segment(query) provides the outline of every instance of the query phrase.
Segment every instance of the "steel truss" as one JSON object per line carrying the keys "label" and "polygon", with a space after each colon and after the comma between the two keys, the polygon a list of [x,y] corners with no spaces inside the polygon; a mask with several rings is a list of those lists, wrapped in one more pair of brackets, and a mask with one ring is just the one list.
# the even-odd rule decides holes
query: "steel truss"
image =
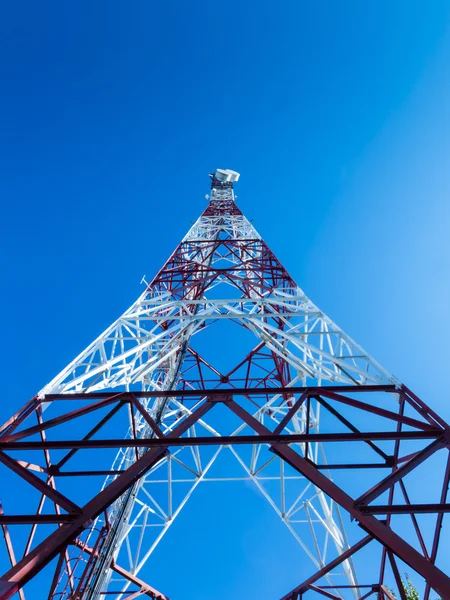
{"label": "steel truss", "polygon": [[[0,517],[11,567],[0,580],[0,600],[25,595],[24,585],[54,560],[47,598],[69,600],[111,597],[130,600],[140,595],[162,599],[168,596],[141,580],[141,571],[197,486],[211,481],[252,480],[312,561],[317,572],[282,598],[292,600],[314,593],[331,598],[392,598],[391,587],[396,584],[400,599],[404,597],[399,570],[400,559],[426,580],[424,598],[428,600],[432,588],[444,598],[450,598],[450,578],[440,569],[438,551],[450,477],[449,426],[407,388],[387,372],[308,299],[235,204],[232,184],[212,178],[211,202],[136,303],[0,429],[0,463],[19,477],[32,508],[12,514],[10,499]],[[223,320],[253,335],[257,345],[230,370],[223,372],[192,347],[196,337]],[[418,497],[414,476],[423,477],[429,467],[441,471],[433,500]],[[370,542],[372,570],[370,583],[359,583],[357,561]],[[28,532],[13,546],[11,528],[20,525]],[[359,527],[344,525],[343,509]],[[226,454],[225,469],[216,467]],[[348,477],[348,473],[364,473],[364,477]],[[429,515],[425,526],[418,515]],[[124,420],[129,430],[122,434]]]}

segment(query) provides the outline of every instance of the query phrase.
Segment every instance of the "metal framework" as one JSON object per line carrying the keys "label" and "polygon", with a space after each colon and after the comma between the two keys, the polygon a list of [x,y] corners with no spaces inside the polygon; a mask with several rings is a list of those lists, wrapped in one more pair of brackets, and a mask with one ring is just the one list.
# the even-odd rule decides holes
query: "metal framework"
{"label": "metal framework", "polygon": [[[142,579],[146,563],[198,485],[208,481],[253,481],[309,558],[313,575],[283,596],[283,600],[307,597],[393,599],[391,588],[397,588],[397,597],[405,600],[400,573],[404,563],[424,579],[424,600],[429,600],[431,590],[450,600],[450,580],[444,554],[438,554],[444,515],[450,508],[447,497],[450,475],[450,428],[435,412],[384,369],[307,298],[236,205],[232,180],[220,169],[212,177],[210,203],[138,300],[82,353],[0,428],[0,464],[16,477],[17,485],[3,490],[0,517],[9,567],[0,580],[0,600],[16,597],[24,600],[30,579],[46,574],[48,600],[168,598]],[[233,368],[224,372],[194,346],[223,321],[237,332],[233,348],[213,346],[214,354],[230,352],[239,358]],[[238,357],[241,335],[253,336],[254,348],[244,356]],[[418,484],[432,472],[434,480],[425,486]],[[370,552],[370,575],[367,571],[366,552]]]}

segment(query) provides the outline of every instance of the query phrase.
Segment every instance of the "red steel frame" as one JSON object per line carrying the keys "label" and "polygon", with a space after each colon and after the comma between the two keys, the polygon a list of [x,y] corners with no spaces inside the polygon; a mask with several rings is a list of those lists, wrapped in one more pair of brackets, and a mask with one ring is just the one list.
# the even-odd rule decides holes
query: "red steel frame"
{"label": "red steel frame", "polygon": [[[356,521],[366,533],[361,540],[285,595],[282,600],[294,600],[312,593],[329,598],[339,598],[331,591],[352,586],[328,586],[317,583],[324,575],[371,543],[380,543],[382,548],[378,579],[359,587],[363,598],[393,599],[385,583],[388,564],[396,582],[400,598],[405,599],[397,563],[400,559],[426,580],[425,600],[429,600],[431,589],[450,600],[450,578],[436,566],[444,513],[450,511],[447,495],[450,478],[450,428],[438,415],[407,388],[390,385],[344,385],[312,387],[286,387],[289,380],[289,365],[264,347],[262,342],[227,374],[221,374],[189,346],[186,360],[191,366],[190,380],[182,380],[178,389],[161,392],[103,392],[35,397],[0,428],[0,462],[41,493],[41,500],[34,514],[7,514],[0,509],[0,520],[11,567],[0,579],[0,600],[6,600],[17,593],[24,600],[23,586],[57,557],[49,598],[53,595],[60,572],[65,569],[68,575],[71,598],[81,598],[83,581],[72,578],[67,552],[71,546],[77,546],[86,563],[83,577],[87,579],[109,525],[99,532],[94,547],[88,547],[79,537],[102,512],[108,524],[107,508],[174,447],[200,445],[263,444],[330,497]],[[219,275],[227,277],[245,297],[285,286],[295,286],[293,280],[261,239],[231,240],[214,239],[209,243],[182,242],[149,286],[153,289],[170,290],[174,299],[199,298]],[[378,455],[378,462],[370,463],[350,459],[343,463],[317,464],[297,453],[295,443],[365,443]],[[446,466],[442,474],[440,494],[435,503],[415,503],[410,500],[405,477],[438,452],[446,454]],[[147,448],[147,452],[136,453],[136,461],[124,471],[81,469],[68,471],[66,466],[81,448],[93,452],[106,448]],[[252,432],[233,436],[186,437],[186,433],[200,419],[219,404],[228,408]],[[316,401],[345,428],[345,432],[288,434],[283,432],[299,409],[306,405],[309,419],[310,401]],[[193,412],[187,417],[180,417],[174,429],[166,436],[147,411],[143,401],[151,397],[177,397],[181,403],[192,404]],[[327,470],[385,468],[389,473],[355,499],[322,472]],[[155,436],[144,440],[135,435],[125,440],[99,437],[104,426],[121,410],[143,415]],[[82,506],[57,489],[56,482],[62,478],[78,478],[112,474],[118,476]],[[276,393],[286,400],[295,398],[282,422],[270,429],[252,416],[248,403],[262,401]],[[236,275],[237,268],[221,269],[186,260],[186,247],[199,253],[204,264],[221,245],[233,254],[245,264],[246,277]],[[66,433],[57,438],[58,427],[106,408],[108,412],[80,439],[67,439]],[[127,600],[143,595],[164,600],[166,596],[113,562],[110,567],[138,588],[127,596]],[[363,432],[343,412],[342,407],[366,415],[368,424],[373,416],[383,419],[390,427]],[[417,539],[416,547],[405,541],[394,529],[392,519],[397,514],[409,514]],[[82,401],[82,406],[48,420],[44,419],[42,408],[44,402],[64,403]],[[27,524],[31,527],[25,551],[20,558],[14,550],[10,528]],[[210,202],[203,216],[242,215],[234,202]],[[428,548],[417,518],[418,513],[436,514],[432,546]],[[58,527],[39,544],[32,546],[38,526],[51,524]],[[382,408],[370,398],[377,394],[396,395],[392,410]],[[266,359],[273,361],[264,374],[254,377],[252,366]],[[425,444],[420,451],[404,454],[404,444],[412,440]],[[43,452],[43,464],[36,464],[35,459],[26,460],[27,452]],[[378,444],[384,441],[394,441],[394,452],[389,456]],[[56,511],[52,514],[43,512],[45,498],[53,503]],[[67,450],[62,460],[53,461],[52,452]],[[372,504],[385,492],[388,497],[384,504]],[[246,376],[235,379],[236,372],[245,368]],[[395,502],[397,489],[404,501],[400,504]],[[25,460],[10,457],[10,452],[23,456]],[[51,441],[46,436],[51,428],[53,433]],[[259,258],[253,258],[256,248]]]}
{"label": "red steel frame", "polygon": [[[44,514],[40,505],[36,514],[0,515],[0,521],[9,550],[12,566],[1,579],[0,596],[2,600],[9,598],[54,558],[59,556],[56,572],[62,568],[65,553],[69,545],[79,545],[91,558],[95,556],[96,548],[87,548],[77,539],[81,532],[102,512],[173,447],[200,445],[265,444],[276,454],[321,489],[351,515],[368,534],[338,558],[284,596],[283,600],[301,598],[309,590],[330,598],[337,598],[324,586],[316,586],[315,582],[341,562],[361,549],[374,539],[382,544],[383,550],[379,581],[371,582],[365,598],[376,593],[378,598],[389,598],[389,590],[383,586],[386,558],[397,575],[396,556],[424,577],[428,585],[444,598],[450,598],[450,578],[434,565],[436,558],[443,513],[450,511],[450,504],[446,503],[450,472],[450,463],[448,459],[439,502],[432,504],[412,504],[405,493],[405,503],[395,505],[392,492],[386,505],[371,505],[372,501],[387,490],[404,489],[403,479],[409,472],[438,451],[449,451],[449,427],[404,386],[399,391],[393,386],[325,386],[316,388],[285,388],[277,391],[299,396],[281,424],[271,430],[254,418],[241,401],[247,397],[263,396],[272,393],[271,388],[196,390],[107,394],[99,393],[73,395],[70,400],[90,401],[87,405],[46,422],[18,431],[24,415],[32,411],[39,416],[43,399],[36,398],[10,420],[9,425],[3,428],[0,440],[0,460],[62,509],[53,515]],[[377,464],[391,472],[362,496],[356,500],[320,472],[324,469],[364,469],[373,466],[352,461],[340,464],[320,465],[301,457],[293,445],[300,442],[345,443],[363,441],[378,449],[376,443],[385,440],[395,440],[396,453]],[[112,483],[82,507],[57,491],[54,482],[58,477],[84,477],[109,473],[90,470],[67,471],[62,468],[79,449],[95,450],[124,446],[150,449],[131,466],[119,474]],[[93,434],[78,440],[61,439],[48,441],[44,432],[107,406],[109,418],[127,405],[145,415],[156,436],[148,439],[91,439]],[[382,416],[392,423],[393,427],[383,431],[360,431],[345,418],[349,432],[292,434],[282,434],[283,430],[307,398],[314,398],[327,407],[330,400],[366,413]],[[188,429],[219,403],[227,407],[254,431],[250,434],[216,437],[183,437]],[[198,406],[190,416],[182,420],[172,432],[165,436],[142,405],[143,398],[157,396],[177,396],[180,401]],[[59,528],[46,539],[16,562],[8,527],[20,524],[38,525],[43,523],[59,524]],[[42,451],[48,456],[52,450],[68,450],[65,457],[56,464],[48,462],[46,468],[24,463],[8,456],[6,452]],[[422,548],[416,549],[400,537],[390,526],[392,515],[409,514],[414,523]],[[432,552],[427,552],[415,515],[419,513],[437,513]],[[399,397],[398,413],[358,399],[374,392],[397,393]],[[166,598],[163,594],[130,574],[116,564],[112,569],[138,584],[141,593],[153,598]],[[423,450],[411,456],[401,456],[401,442],[423,439],[427,444]],[[418,417],[408,417],[403,414],[405,404],[419,409]],[[30,470],[30,466],[45,472],[49,478],[47,484]],[[65,402],[69,399],[66,395],[53,395],[45,401]],[[106,422],[105,418],[94,427],[97,433]],[[40,440],[28,440],[36,433],[40,433]],[[378,514],[387,515],[383,521],[377,518]]]}

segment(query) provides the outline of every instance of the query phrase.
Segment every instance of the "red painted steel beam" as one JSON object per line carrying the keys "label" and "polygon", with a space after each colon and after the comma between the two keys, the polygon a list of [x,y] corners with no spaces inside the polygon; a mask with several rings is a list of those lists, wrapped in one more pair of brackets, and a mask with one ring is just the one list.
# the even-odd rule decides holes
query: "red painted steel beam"
{"label": "red painted steel beam", "polygon": [[387,600],[397,600],[396,598],[390,591],[386,586],[382,585],[380,587],[381,592],[382,591],[384,598],[387,598]]}
{"label": "red painted steel beam", "polygon": [[[332,481],[325,476],[312,464],[303,458],[290,447],[279,444],[273,444],[272,449],[279,457],[283,459],[293,468],[299,472],[347,511],[370,534],[428,581],[433,589],[445,598],[450,598],[450,578],[424,557],[414,548],[397,534],[389,527],[371,515],[367,515],[360,511],[351,497]],[[231,400],[226,404],[232,411],[257,432],[263,435],[268,433],[268,429],[238,404]]]}
{"label": "red painted steel beam", "polygon": [[[442,525],[444,513],[439,513],[437,519],[433,538],[433,542],[430,556],[430,560],[434,563],[437,557],[437,555],[440,538],[442,531]],[[450,480],[450,452],[447,461],[446,468],[441,492],[440,501],[441,504],[446,503]],[[424,600],[429,600],[430,591],[430,584],[427,582],[424,595]]]}
{"label": "red painted steel beam", "polygon": [[77,515],[75,514],[66,514],[41,514],[19,515],[0,515],[0,525],[12,525],[35,524],[39,525],[42,524],[60,524],[73,522]]}
{"label": "red painted steel beam", "polygon": [[61,552],[59,555],[57,563],[52,580],[49,591],[48,598],[51,598],[58,584],[60,577],[65,557],[65,552]]}
{"label": "red painted steel beam", "polygon": [[[387,548],[383,546],[380,563],[379,583],[380,587],[379,598],[381,600],[384,596],[381,586],[383,584],[384,580],[387,558]],[[395,469],[397,464],[400,451],[400,442],[397,440],[394,445],[394,465],[392,469],[392,473]],[[406,401],[402,392],[399,396],[399,414],[404,415]],[[394,496],[395,486],[393,486],[389,489],[388,498],[388,504],[392,505],[394,501]],[[392,518],[391,514],[388,514],[385,521],[386,525],[390,526]],[[402,423],[398,422],[397,425],[397,431],[402,431]],[[424,556],[429,560],[428,559],[427,555]]]}
{"label": "red painted steel beam", "polygon": [[[333,463],[319,464],[314,463],[317,469],[326,470],[365,469],[382,469],[391,468],[391,464],[377,463],[365,463],[343,464],[331,464]],[[118,475],[126,471],[123,470],[98,470],[96,471],[60,471],[53,473],[54,477],[66,477],[99,476]]]}
{"label": "red painted steel beam", "polygon": [[4,599],[2,598],[8,599],[12,597],[16,593],[19,591],[19,587],[17,583],[5,581],[0,581],[0,599]]}
{"label": "red painted steel beam", "polygon": [[[12,567],[16,564],[16,559],[13,545],[10,534],[8,528],[6,524],[1,524],[1,528],[2,530],[9,559]],[[25,596],[23,591],[21,588],[18,592],[20,600],[25,600]],[[3,508],[0,502],[0,516],[4,516]]]}
{"label": "red painted steel beam", "polygon": [[408,388],[404,384],[401,387],[401,394],[410,405],[420,414],[425,418],[432,424],[435,423],[439,425],[448,431],[450,430],[450,426],[434,411]]}
{"label": "red painted steel beam", "polygon": [[139,590],[137,591],[132,593],[123,598],[123,600],[134,600],[145,593],[143,590]]}
{"label": "red painted steel beam", "polygon": [[374,538],[370,535],[367,535],[354,545],[343,552],[336,558],[329,563],[284,596],[283,596],[281,600],[291,600],[296,594],[300,594],[306,591],[309,586],[317,581],[339,565],[350,557],[359,550],[366,546]]}
{"label": "red painted steel beam", "polygon": [[432,513],[437,514],[450,512],[450,504],[417,504],[395,505],[386,504],[388,505],[359,506],[359,509],[366,514],[421,514]]}
{"label": "red painted steel beam", "polygon": [[[422,550],[423,555],[428,559],[430,558],[419,524],[416,517],[414,513],[411,513],[410,516],[411,520]],[[405,501],[407,505],[411,506],[412,503],[410,501],[409,496],[407,492],[406,487],[403,481],[399,481],[399,486]],[[390,506],[392,506],[392,502],[390,502]],[[417,507],[417,504],[414,506]]]}
{"label": "red painted steel beam", "polygon": [[[133,395],[138,398],[163,397],[185,397],[198,398],[210,395],[218,396],[230,394],[237,395],[268,395],[279,394],[301,394],[306,391],[313,395],[329,392],[350,393],[382,392],[393,393],[399,393],[399,389],[394,385],[334,385],[329,386],[310,386],[275,387],[245,388],[232,388],[192,390],[181,390],[177,389],[173,390],[147,391],[133,391]],[[56,400],[85,400],[90,398],[95,399],[107,397],[111,395],[111,391],[62,394],[47,394],[45,397],[45,402]]]}
{"label": "red painted steel beam", "polygon": [[388,556],[391,567],[396,583],[398,591],[400,595],[400,600],[408,600],[406,595],[398,568],[396,562],[395,557],[392,553],[388,551]]}
{"label": "red painted steel beam", "polygon": [[364,600],[369,597],[375,593],[376,593],[379,591],[378,586],[377,587],[368,592],[362,596],[361,595],[360,600]]}
{"label": "red painted steel beam", "polygon": [[111,404],[119,401],[124,394],[121,393],[84,407],[77,409],[65,414],[43,422],[37,425],[10,435],[6,434],[0,438],[5,441],[16,441],[28,437],[45,430],[56,426],[84,415],[100,409]]}
{"label": "red painted steel beam", "polygon": [[307,392],[303,392],[303,393],[300,397],[288,411],[281,421],[276,427],[274,431],[275,434],[281,433],[301,407],[306,399],[311,395]]}
{"label": "red painted steel beam", "polygon": [[341,394],[326,389],[321,393],[328,398],[368,413],[372,413],[378,416],[402,423],[409,426],[424,429],[434,429],[435,426],[401,414],[351,398],[344,396]]}
{"label": "red painted steel beam", "polygon": [[[192,438],[179,438],[175,439],[170,437],[158,440],[94,440],[86,439],[79,441],[63,441],[49,442],[45,439],[41,442],[11,442],[10,450],[16,449],[35,448],[26,444],[39,444],[38,449],[65,448],[71,449],[67,456],[72,455],[80,448],[111,447],[125,447],[129,444],[132,447],[147,447],[151,449],[147,454],[160,455],[164,454],[166,448],[170,446],[189,446],[205,444],[219,445],[240,444],[259,444],[264,443],[272,445],[276,452],[283,458],[278,449],[285,450],[289,455],[290,448],[283,448],[283,445],[297,442],[328,441],[358,441],[381,440],[396,440],[397,444],[400,440],[415,439],[435,439],[442,444],[447,443],[447,441],[444,437],[445,429],[440,429],[440,425],[428,425],[418,421],[414,420],[417,427],[419,427],[420,431],[377,432],[356,432],[341,434],[296,434],[283,436],[264,428],[264,432],[259,435],[253,436],[235,436]],[[235,395],[254,396],[262,395],[269,396],[275,394],[289,394],[296,393],[304,395],[309,395],[320,392],[325,389],[329,393],[335,389],[340,392],[344,392],[346,387],[348,392],[358,392],[367,391],[377,392],[381,391],[386,392],[399,391],[390,386],[327,386],[318,388],[273,388],[245,389],[187,390],[186,394],[183,390],[170,390],[163,393],[157,392],[149,393],[133,394],[133,400],[127,399],[139,410],[138,405],[144,410],[136,398],[176,396],[182,398],[191,398],[196,401],[200,398],[208,396],[209,404],[220,402],[230,403],[231,394]],[[429,512],[430,507],[434,512],[443,513],[433,507],[439,507],[446,512],[446,505],[408,505],[408,510],[405,512],[403,507],[389,506],[392,510],[389,514],[394,514],[396,511],[413,513],[416,508],[418,512]],[[326,467],[323,465],[315,465],[310,461],[303,459],[299,455],[299,458],[311,466],[320,476],[319,468],[366,468],[370,467],[375,468],[382,468],[389,465],[379,464],[381,465],[331,465],[331,467]],[[50,518],[59,523],[65,520],[69,521],[73,519],[74,523],[79,517],[74,518],[69,515],[37,515],[43,523],[45,518]],[[104,399],[104,403],[96,403],[104,405],[106,400],[111,398],[111,392],[99,394],[80,394],[77,399],[85,401],[97,397]],[[367,514],[372,509],[378,510],[378,507],[353,507],[359,511],[357,519],[361,522],[361,516],[372,517]],[[396,416],[398,427],[407,422],[406,418]],[[36,519],[36,515],[17,515],[10,518],[32,518]],[[388,488],[393,486],[392,475],[385,479],[389,483],[384,483]],[[40,425],[35,431],[44,434],[46,427]],[[60,395],[60,399],[73,400],[75,395],[65,396]],[[84,409],[79,409],[79,411],[73,411],[67,414],[77,413],[77,417],[84,413]],[[362,405],[367,406],[372,406],[364,403],[357,402],[357,406],[355,404],[354,408],[362,408]],[[52,474],[56,475],[60,474],[59,469],[52,467]],[[420,412],[424,417],[426,414],[426,410],[420,405]],[[72,523],[67,522],[60,529],[68,528]],[[420,452],[414,454],[410,460],[417,459]],[[127,474],[129,470],[122,472],[120,477]],[[388,547],[378,534],[377,538]],[[392,473],[394,475],[403,468],[403,467]],[[328,438],[314,437],[316,436],[328,436]],[[13,461],[16,465],[21,466],[17,461]],[[89,474],[89,472],[80,472],[80,474]],[[394,545],[398,543],[394,537]],[[66,420],[64,415],[61,423]],[[352,402],[356,402],[352,399],[346,399]],[[96,410],[93,404],[91,410]],[[247,411],[243,411],[249,416],[251,416]],[[58,444],[68,444],[68,445],[58,446]],[[77,449],[77,443],[82,445]],[[38,478],[39,483],[45,483]],[[36,523],[35,520],[26,522]],[[405,467],[411,466],[407,462]],[[106,444],[114,444],[111,446],[103,445]],[[29,473],[28,468],[24,470]],[[56,443],[56,447],[51,445]],[[376,523],[381,523],[376,519]],[[51,422],[49,420],[46,425]],[[401,558],[407,562],[402,556]]]}
{"label": "red painted steel beam", "polygon": [[4,425],[0,427],[0,433],[6,432],[10,432],[14,430],[31,414],[36,410],[37,406],[39,406],[41,401],[36,397],[34,397],[27,403],[8,420]]}
{"label": "red painted steel beam", "polygon": [[[150,450],[141,457],[84,506],[81,513],[72,523],[68,523],[61,526],[7,572],[0,580],[0,584],[4,584],[5,593],[0,594],[0,600],[9,600],[14,593],[13,589],[21,588],[25,583],[31,579],[68,545],[71,541],[92,524],[93,519],[97,517],[166,454],[166,448],[155,448]],[[195,423],[207,413],[213,405],[211,402],[205,402],[179,424],[168,436],[176,438],[184,433]]]}
{"label": "red painted steel beam", "polygon": [[341,597],[331,593],[319,587],[310,584],[309,589],[310,589],[332,600],[341,600]]}
{"label": "red painted steel beam", "polygon": [[320,585],[319,587],[322,589],[357,589],[372,588],[372,589],[376,586],[378,586],[378,584],[374,584],[370,585],[366,584],[344,585],[339,584],[335,584],[333,585]]}
{"label": "red painted steel beam", "polygon": [[[327,402],[319,395],[315,397],[319,403],[330,413],[334,416],[347,427],[351,431],[355,433],[360,433],[360,430],[357,428],[337,410],[333,407]],[[378,454],[386,461],[387,461],[391,458],[375,444],[371,441],[367,441],[367,444]]]}
{"label": "red painted steel beam", "polygon": [[217,436],[203,436],[172,439],[167,437],[163,438],[112,439],[78,440],[69,440],[13,442],[0,442],[0,450],[18,451],[50,449],[48,450],[70,449],[118,448],[184,446],[262,444],[285,444],[315,442],[325,443],[330,442],[358,442],[372,440],[382,441],[397,440],[419,440],[436,439],[442,445],[442,432],[438,430],[430,431],[383,432],[335,433],[275,434],[268,429],[266,434],[258,435]]}
{"label": "red painted steel beam", "polygon": [[367,505],[390,488],[437,451],[445,446],[446,443],[445,438],[441,437],[432,442],[431,444],[417,454],[407,462],[403,464],[400,468],[396,469],[389,475],[367,492],[354,501],[359,506]]}
{"label": "red painted steel beam", "polygon": [[170,600],[169,598],[128,571],[120,566],[114,562],[109,566],[112,570],[126,579],[132,583],[141,587],[142,593],[153,598],[157,600]]}
{"label": "red painted steel beam", "polygon": [[[170,600],[169,598],[148,584],[119,565],[113,560],[110,565],[109,568],[121,576],[128,581],[140,587],[144,591],[140,592],[158,600]],[[94,549],[88,546],[79,540],[75,540],[74,544],[89,555],[98,556],[98,552]],[[117,592],[118,594],[124,592]]]}
{"label": "red painted steel beam", "polygon": [[129,400],[130,402],[142,416],[147,423],[158,438],[162,438],[165,436],[159,426],[146,409],[141,405],[133,394],[129,394]]}
{"label": "red painted steel beam", "polygon": [[[34,487],[43,494],[48,497],[68,512],[78,514],[81,512],[81,508],[54,488],[45,482],[33,473],[15,461],[15,460],[1,452],[0,453],[0,462],[2,463]],[[47,442],[40,442],[44,444]]]}
{"label": "red painted steel beam", "polygon": [[[81,439],[88,440],[92,438],[122,407],[122,402],[119,402]],[[76,449],[71,449],[63,458],[59,460],[57,464],[52,466],[52,470],[60,471],[58,470],[79,451]]]}
{"label": "red painted steel beam", "polygon": [[54,477],[66,477],[73,476],[77,477],[82,476],[102,476],[106,477],[112,475],[119,475],[125,471],[125,469],[120,470],[120,469],[113,470],[109,469],[101,470],[69,471],[54,471],[53,474]]}

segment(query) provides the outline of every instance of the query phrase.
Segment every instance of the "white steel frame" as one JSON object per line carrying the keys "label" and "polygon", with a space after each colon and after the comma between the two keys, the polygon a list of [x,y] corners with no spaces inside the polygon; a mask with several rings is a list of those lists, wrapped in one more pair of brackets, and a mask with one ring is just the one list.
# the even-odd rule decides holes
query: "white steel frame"
{"label": "white steel frame", "polygon": [[[147,288],[134,304],[48,384],[42,389],[41,394],[87,392],[118,388],[124,390],[163,390],[175,388],[180,375],[187,345],[194,334],[222,319],[231,320],[244,326],[270,350],[289,364],[294,375],[288,385],[322,385],[328,382],[359,385],[394,383],[398,382],[311,302],[300,288],[294,286],[268,290],[259,284],[245,297],[240,293],[228,298],[221,290],[237,289],[226,275],[219,274],[199,300],[188,296],[182,300],[172,297],[170,290]],[[268,463],[263,461],[264,448],[254,446],[249,461],[237,446],[219,447],[209,458],[199,447],[179,449],[159,462],[132,490],[124,508],[124,499],[120,498],[110,509],[109,520],[117,525],[114,541],[107,558],[125,555],[131,574],[139,574],[155,549],[199,484],[209,481],[252,480],[318,569],[326,563],[331,544],[339,554],[349,547],[338,507],[320,490],[299,476],[286,475],[283,461],[274,456]],[[248,240],[262,240],[251,223],[242,215],[224,215],[216,217],[201,216],[183,239],[185,259],[203,266],[228,266],[236,276],[245,277],[259,253],[248,249]],[[176,413],[188,414],[191,410],[174,398],[148,401],[147,410],[159,421],[164,432],[171,431]],[[242,477],[207,477],[220,452],[231,452],[242,470]],[[287,405],[275,406],[280,397],[275,392],[267,403],[253,413],[261,421],[270,419],[279,423],[288,410]],[[136,459],[133,448],[118,451],[112,469],[123,469]],[[234,239],[243,252],[232,252],[220,246],[209,253],[211,240]],[[303,408],[291,422],[291,432],[303,433],[306,429],[306,414]],[[196,437],[200,427],[216,437],[222,434],[203,418],[188,434]],[[294,502],[287,502],[286,485],[294,478],[300,489]],[[352,586],[357,582],[352,560],[343,563],[345,577]],[[308,457],[326,461],[321,444],[309,444]],[[234,199],[233,189],[213,190],[213,201]],[[309,431],[320,431],[319,406],[312,408]],[[102,576],[89,597],[108,586],[111,576],[110,571]],[[146,422],[138,415],[136,426],[141,437],[152,435]],[[191,486],[182,498],[175,501],[175,487],[179,484]],[[277,500],[265,484],[275,479],[281,491]],[[165,506],[154,495],[158,485],[166,487]],[[302,527],[309,527],[312,546],[305,542]],[[284,331],[274,325],[273,319],[282,317]],[[130,584],[122,582],[122,593],[115,598],[120,600]],[[278,475],[266,474],[278,462]],[[184,471],[185,476],[173,475],[175,467]],[[299,443],[298,448],[305,456],[305,448]],[[199,242],[204,251],[198,256]],[[328,579],[331,585],[335,579],[331,574]],[[242,432],[243,424],[234,434]]]}

